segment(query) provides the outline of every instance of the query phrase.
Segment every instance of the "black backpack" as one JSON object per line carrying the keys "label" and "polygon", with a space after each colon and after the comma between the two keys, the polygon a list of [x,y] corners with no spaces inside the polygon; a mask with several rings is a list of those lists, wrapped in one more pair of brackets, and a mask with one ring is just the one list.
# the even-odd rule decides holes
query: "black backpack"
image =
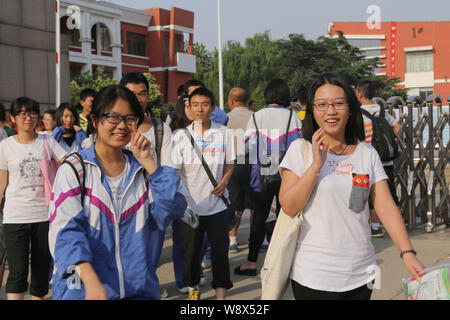
{"label": "black backpack", "polygon": [[378,152],[382,162],[391,161],[398,157],[399,152],[397,143],[395,140],[395,135],[392,127],[390,126],[385,117],[385,108],[380,106],[380,112],[378,116],[375,116],[366,110],[361,108],[362,113],[371,120],[372,124],[373,131],[372,136],[372,145]]}
{"label": "black backpack", "polygon": [[[274,164],[278,169],[278,165],[282,161],[287,150],[287,143],[290,125],[293,112],[291,109],[288,122],[286,129],[283,146],[279,153],[272,153],[271,158],[267,163],[261,163],[261,160],[259,156],[259,130],[257,126],[255,117],[255,113],[253,113],[253,121],[255,126],[257,137],[257,149],[256,153],[257,159],[258,171],[260,182],[260,186],[261,190],[266,190],[268,185],[275,183],[281,182],[281,177],[277,169],[275,173],[271,169]],[[272,162],[278,157],[278,164],[273,163]]]}

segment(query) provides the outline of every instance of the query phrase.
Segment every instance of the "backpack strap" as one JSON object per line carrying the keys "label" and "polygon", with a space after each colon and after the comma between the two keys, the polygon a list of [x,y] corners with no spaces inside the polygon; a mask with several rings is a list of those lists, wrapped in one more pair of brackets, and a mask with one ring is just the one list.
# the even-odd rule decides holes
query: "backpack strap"
{"label": "backpack strap", "polygon": [[[206,173],[214,188],[217,187],[218,184],[205,160],[201,151],[195,142],[194,138],[186,128],[181,129],[184,131],[189,140],[190,140],[191,144],[196,152],[202,163],[202,165]],[[227,208],[231,208],[231,205],[227,198],[223,195],[220,197],[227,207]]]}
{"label": "backpack strap", "polygon": [[157,162],[158,166],[160,165],[161,161],[161,155],[162,143],[164,132],[164,127],[163,123],[160,119],[154,118],[152,118],[152,122],[154,127],[155,133],[155,149],[157,156]]}
{"label": "backpack strap", "polygon": [[260,165],[259,152],[259,130],[257,126],[255,117],[255,113],[253,113],[252,116],[254,124],[256,131],[257,146],[256,155],[258,167]]}
{"label": "backpack strap", "polygon": [[288,137],[290,125],[293,112],[294,111],[290,110],[290,114],[286,130],[286,132],[284,140],[284,152],[286,152],[287,146]]}
{"label": "backpack strap", "polygon": [[75,152],[70,154],[64,159],[63,163],[68,163],[66,164],[70,165],[74,172],[81,189],[81,203],[83,204],[86,193],[85,180],[85,165],[83,159],[79,153]]}
{"label": "backpack strap", "polygon": [[369,118],[371,120],[373,120],[374,116],[375,115],[373,115],[369,112],[366,110],[362,108],[361,109],[362,114]]}
{"label": "backpack strap", "polygon": [[381,106],[380,107],[380,112],[379,116],[380,118],[384,118],[385,116],[385,108]]}

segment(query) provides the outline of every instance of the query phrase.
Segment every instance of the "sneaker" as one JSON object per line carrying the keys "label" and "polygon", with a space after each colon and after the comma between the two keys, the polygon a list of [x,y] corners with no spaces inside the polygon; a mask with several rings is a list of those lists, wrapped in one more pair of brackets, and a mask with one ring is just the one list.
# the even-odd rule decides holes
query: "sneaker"
{"label": "sneaker", "polygon": [[230,251],[234,253],[238,253],[240,251],[237,245],[238,244],[234,244],[230,246],[229,249]]}
{"label": "sneaker", "polygon": [[198,227],[199,223],[199,219],[197,214],[196,214],[191,210],[187,208],[185,211],[184,216],[181,220],[192,228],[195,229]]}
{"label": "sneaker", "polygon": [[379,238],[384,237],[384,232],[383,234],[382,228],[377,229],[371,228],[371,237],[374,238]]}
{"label": "sneaker", "polygon": [[177,289],[180,293],[185,294],[187,294],[189,292],[189,288],[190,287],[186,286],[182,288],[178,288],[177,286]]}
{"label": "sneaker", "polygon": [[198,289],[190,291],[189,290],[189,295],[188,300],[200,300],[200,290],[196,290]]}

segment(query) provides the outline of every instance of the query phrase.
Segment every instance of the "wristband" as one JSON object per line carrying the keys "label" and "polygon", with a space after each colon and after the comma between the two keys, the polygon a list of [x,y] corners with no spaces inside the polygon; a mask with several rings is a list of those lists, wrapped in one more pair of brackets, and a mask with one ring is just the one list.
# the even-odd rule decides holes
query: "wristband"
{"label": "wristband", "polygon": [[412,250],[406,250],[401,252],[400,254],[400,258],[403,259],[403,255],[407,253],[414,253],[412,254],[417,255],[417,252],[415,250],[411,249]]}

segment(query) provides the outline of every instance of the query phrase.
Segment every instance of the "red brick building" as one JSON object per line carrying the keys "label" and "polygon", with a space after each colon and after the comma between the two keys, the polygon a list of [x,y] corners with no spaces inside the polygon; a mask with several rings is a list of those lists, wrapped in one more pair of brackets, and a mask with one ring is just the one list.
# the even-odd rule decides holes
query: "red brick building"
{"label": "red brick building", "polygon": [[399,87],[408,89],[408,95],[419,95],[425,97],[432,93],[439,94],[445,101],[450,93],[450,42],[448,41],[450,33],[450,21],[430,21],[428,22],[380,22],[380,29],[370,29],[366,22],[333,22],[329,24],[328,36],[335,36],[337,31],[342,31],[351,44],[360,48],[367,57],[378,56],[382,62],[375,71],[377,74],[401,78]]}
{"label": "red brick building", "polygon": [[[109,2],[88,0],[61,0],[61,32],[69,35],[69,59],[72,78],[81,72],[94,70],[101,67],[118,81],[124,74],[131,71],[139,71],[143,73],[152,73],[163,95],[163,102],[176,102],[177,88],[191,78],[195,72],[196,58],[192,55],[194,27],[194,12],[173,7],[169,10],[157,8],[138,10],[117,5]],[[79,25],[73,28],[73,17],[77,17]],[[188,41],[188,52],[185,52],[185,41]]]}

